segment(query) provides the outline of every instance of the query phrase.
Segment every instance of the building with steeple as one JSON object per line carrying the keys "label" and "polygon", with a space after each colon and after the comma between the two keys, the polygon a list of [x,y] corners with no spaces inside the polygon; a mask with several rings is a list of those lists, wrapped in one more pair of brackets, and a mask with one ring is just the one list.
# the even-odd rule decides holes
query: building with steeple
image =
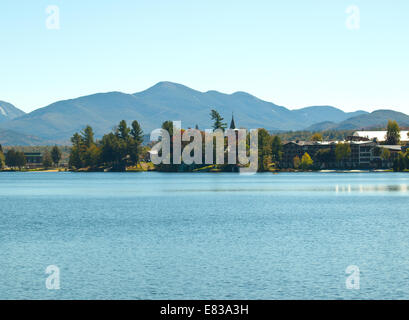
{"label": "building with steeple", "polygon": [[234,129],[232,130],[236,129],[236,127],[233,114],[232,112],[232,117],[230,125],[230,129]]}

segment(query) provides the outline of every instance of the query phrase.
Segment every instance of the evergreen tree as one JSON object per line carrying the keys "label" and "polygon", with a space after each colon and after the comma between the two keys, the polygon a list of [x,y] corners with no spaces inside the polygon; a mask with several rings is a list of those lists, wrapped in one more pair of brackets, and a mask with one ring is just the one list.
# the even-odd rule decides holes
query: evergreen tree
{"label": "evergreen tree", "polygon": [[54,146],[51,151],[51,155],[54,165],[58,167],[58,165],[61,159],[61,154],[62,156],[60,149],[56,146]]}
{"label": "evergreen tree", "polygon": [[69,161],[69,167],[77,169],[82,168],[82,162],[79,150],[77,148],[73,147],[70,152]]}
{"label": "evergreen tree", "polygon": [[16,151],[14,149],[10,149],[6,154],[5,159],[5,163],[8,167],[12,168],[16,167]]}
{"label": "evergreen tree", "polygon": [[12,149],[7,153],[6,158],[6,164],[10,167],[18,167],[20,171],[22,167],[26,165],[26,159],[24,153],[19,151],[14,151],[16,150]]}
{"label": "evergreen tree", "polygon": [[83,144],[84,146],[83,140],[80,134],[76,133],[75,133],[71,139],[71,141],[73,145],[70,152],[69,163],[69,167],[72,168],[79,169],[83,167],[82,153],[83,149]]}
{"label": "evergreen tree", "polygon": [[169,120],[168,120],[164,122],[163,121],[161,128],[168,131],[168,132],[171,138],[173,135],[173,122]]}
{"label": "evergreen tree", "polygon": [[137,165],[139,161],[140,155],[142,150],[143,136],[143,132],[138,122],[139,121],[134,120],[131,125],[132,128],[130,132],[131,138],[128,143],[128,152],[130,159],[130,160],[133,165]]}
{"label": "evergreen tree", "polygon": [[116,128],[115,133],[110,133],[103,136],[101,143],[101,156],[102,162],[108,165],[112,166],[113,169],[117,171],[125,171],[128,160],[129,154],[128,146],[130,141],[129,136],[130,129],[126,125],[126,121],[121,121],[120,125]]}
{"label": "evergreen tree", "polygon": [[268,170],[271,163],[272,151],[272,143],[270,134],[264,129],[259,129],[258,132],[258,157],[259,155],[258,164],[258,171],[266,171]]}
{"label": "evergreen tree", "polygon": [[118,125],[116,133],[118,137],[125,140],[128,139],[130,131],[131,131],[128,127],[126,122],[127,121],[123,120],[121,121],[120,121],[119,125]]}
{"label": "evergreen tree", "polygon": [[106,164],[111,165],[114,163],[119,161],[117,151],[118,153],[118,140],[117,136],[113,133],[112,132],[104,135],[101,141],[102,148],[102,152],[101,156],[102,162]]}
{"label": "evergreen tree", "polygon": [[85,147],[88,148],[92,145],[94,144],[94,135],[93,130],[91,126],[87,125],[81,133],[82,135],[82,142]]}
{"label": "evergreen tree", "polygon": [[221,129],[224,131],[226,129],[227,125],[228,124],[223,122],[224,118],[222,118],[220,114],[215,110],[211,110],[210,116],[211,114],[211,118],[213,121],[213,126],[212,126],[214,130]]}
{"label": "evergreen tree", "polygon": [[138,122],[139,121],[134,120],[131,125],[132,127],[130,133],[133,139],[140,145],[143,143],[143,131],[140,126]]}

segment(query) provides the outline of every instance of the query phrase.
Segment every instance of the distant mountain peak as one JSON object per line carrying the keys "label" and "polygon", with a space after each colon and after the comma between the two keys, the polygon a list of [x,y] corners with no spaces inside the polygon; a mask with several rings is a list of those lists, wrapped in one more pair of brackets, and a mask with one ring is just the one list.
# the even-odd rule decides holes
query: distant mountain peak
{"label": "distant mountain peak", "polygon": [[184,85],[178,83],[167,81],[162,81],[160,82],[159,82],[147,89],[143,91],[135,93],[135,94],[147,92],[152,92],[163,91],[174,90],[193,91],[197,91]]}
{"label": "distant mountain peak", "polygon": [[13,105],[9,103],[4,101],[0,101],[0,123],[3,123],[11,120],[21,116],[25,114],[26,113],[17,108]]}
{"label": "distant mountain peak", "polygon": [[233,96],[247,98],[258,99],[258,98],[246,92],[242,91],[238,91],[236,92],[235,92],[231,95]]}

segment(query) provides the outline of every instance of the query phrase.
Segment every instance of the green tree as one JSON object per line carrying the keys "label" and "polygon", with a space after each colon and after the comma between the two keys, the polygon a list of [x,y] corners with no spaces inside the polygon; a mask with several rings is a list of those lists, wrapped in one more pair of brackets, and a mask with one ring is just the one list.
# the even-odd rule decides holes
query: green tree
{"label": "green tree", "polygon": [[321,133],[316,133],[312,135],[311,140],[312,141],[323,141],[323,137]]}
{"label": "green tree", "polygon": [[101,142],[101,156],[102,162],[113,167],[111,168],[116,171],[125,171],[128,159],[128,145],[129,139],[121,138],[126,136],[124,136],[117,130],[115,134],[111,132],[111,133],[104,135]]}
{"label": "green tree", "polygon": [[319,149],[315,154],[315,159],[322,164],[326,164],[326,165],[331,162],[334,161],[334,156],[330,148]]}
{"label": "green tree", "polygon": [[337,161],[340,162],[346,161],[350,157],[351,153],[351,148],[349,143],[338,143],[335,149],[335,156]]}
{"label": "green tree", "polygon": [[272,139],[272,161],[276,162],[280,162],[282,160],[283,152],[283,145],[279,136],[275,135]]}
{"label": "green tree", "polygon": [[16,167],[16,151],[14,149],[10,149],[6,154],[5,159],[5,163],[8,167],[12,168]]}
{"label": "green tree", "polygon": [[313,165],[313,161],[309,154],[305,152],[301,159],[300,166],[300,167],[302,170],[306,170],[310,169]]}
{"label": "green tree", "polygon": [[69,166],[72,168],[78,169],[86,167],[89,168],[93,168],[99,165],[101,152],[100,148],[97,144],[94,139],[94,134],[93,130],[91,126],[87,125],[81,132],[81,134],[75,133],[71,139],[72,145],[69,161]]}
{"label": "green tree", "polygon": [[132,138],[128,143],[128,150],[131,163],[135,165],[139,162],[139,159],[142,152],[143,134],[143,132],[138,122],[136,120],[132,122],[132,128],[130,133]]}
{"label": "green tree", "polygon": [[51,151],[51,157],[54,164],[54,165],[58,167],[58,165],[61,159],[62,154],[60,150],[57,146],[54,146]]}
{"label": "green tree", "polygon": [[173,122],[169,120],[166,121],[162,123],[162,127],[161,128],[168,131],[168,132],[171,138],[173,135]]}
{"label": "green tree", "polygon": [[100,141],[94,141],[94,134],[92,128],[88,125],[80,134],[75,133],[71,139],[72,145],[69,161],[70,167],[78,169],[86,167],[90,169],[103,166],[110,166],[112,170],[119,171],[125,171],[128,163],[137,163],[142,152],[143,132],[137,120],[132,122],[132,128],[128,127],[126,121],[123,119],[113,131],[104,135]]}
{"label": "green tree", "polygon": [[43,154],[42,164],[44,168],[48,169],[48,168],[52,167],[53,161],[50,153],[47,149]]}
{"label": "green tree", "polygon": [[132,128],[130,133],[132,137],[137,143],[141,145],[143,142],[143,130],[142,130],[138,121],[134,120],[132,123]]}
{"label": "green tree", "polygon": [[84,166],[94,168],[98,166],[100,162],[101,153],[101,149],[99,148],[94,144],[92,144],[86,151],[84,155]]}
{"label": "green tree", "polygon": [[394,161],[393,166],[393,170],[397,172],[402,171],[403,171],[408,168],[408,161],[407,154],[402,153],[404,152],[399,152],[398,155]]}
{"label": "green tree", "polygon": [[77,133],[75,133],[71,139],[71,141],[74,147],[78,147],[78,148],[83,144],[83,140],[81,136]]}
{"label": "green tree", "polygon": [[79,169],[83,167],[83,149],[84,151],[83,145],[84,147],[83,139],[80,134],[76,133],[75,133],[71,139],[72,145],[69,158],[69,167],[72,168]]}
{"label": "green tree", "polygon": [[385,144],[390,145],[396,145],[400,143],[400,129],[398,123],[395,121],[389,120],[387,126],[387,131]]}
{"label": "green tree", "polygon": [[17,167],[21,170],[22,167],[25,166],[26,163],[26,159],[24,153],[19,151],[15,151],[14,149],[11,149],[7,152],[5,162],[6,160],[6,165],[12,168]]}
{"label": "green tree", "polygon": [[87,125],[81,133],[82,135],[82,144],[87,148],[94,144],[94,135],[93,130],[91,126]]}
{"label": "green tree", "polygon": [[117,153],[119,149],[118,144],[119,144],[118,139],[115,134],[111,133],[107,134],[104,135],[101,142],[102,148],[102,152],[101,156],[104,163],[110,165],[114,163],[119,162],[118,154]]}
{"label": "green tree", "polygon": [[130,131],[131,131],[127,124],[125,120],[121,120],[117,128],[117,132],[116,133],[119,138],[124,140],[128,139]]}
{"label": "green tree", "polygon": [[270,165],[271,165],[272,153],[272,142],[270,134],[264,129],[259,129],[258,132],[258,157],[259,155],[258,164],[258,171],[266,171],[268,170]]}
{"label": "green tree", "polygon": [[211,110],[210,116],[213,121],[213,126],[212,126],[214,130],[221,129],[224,131],[226,129],[227,125],[228,124],[223,122],[224,118],[215,110]]}

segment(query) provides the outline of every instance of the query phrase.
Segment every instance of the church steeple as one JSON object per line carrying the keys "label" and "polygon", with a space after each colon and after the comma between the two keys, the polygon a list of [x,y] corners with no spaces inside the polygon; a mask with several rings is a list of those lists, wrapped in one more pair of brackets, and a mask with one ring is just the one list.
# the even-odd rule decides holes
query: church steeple
{"label": "church steeple", "polygon": [[230,129],[236,129],[236,125],[235,125],[233,113],[232,114],[232,119],[230,125]]}

